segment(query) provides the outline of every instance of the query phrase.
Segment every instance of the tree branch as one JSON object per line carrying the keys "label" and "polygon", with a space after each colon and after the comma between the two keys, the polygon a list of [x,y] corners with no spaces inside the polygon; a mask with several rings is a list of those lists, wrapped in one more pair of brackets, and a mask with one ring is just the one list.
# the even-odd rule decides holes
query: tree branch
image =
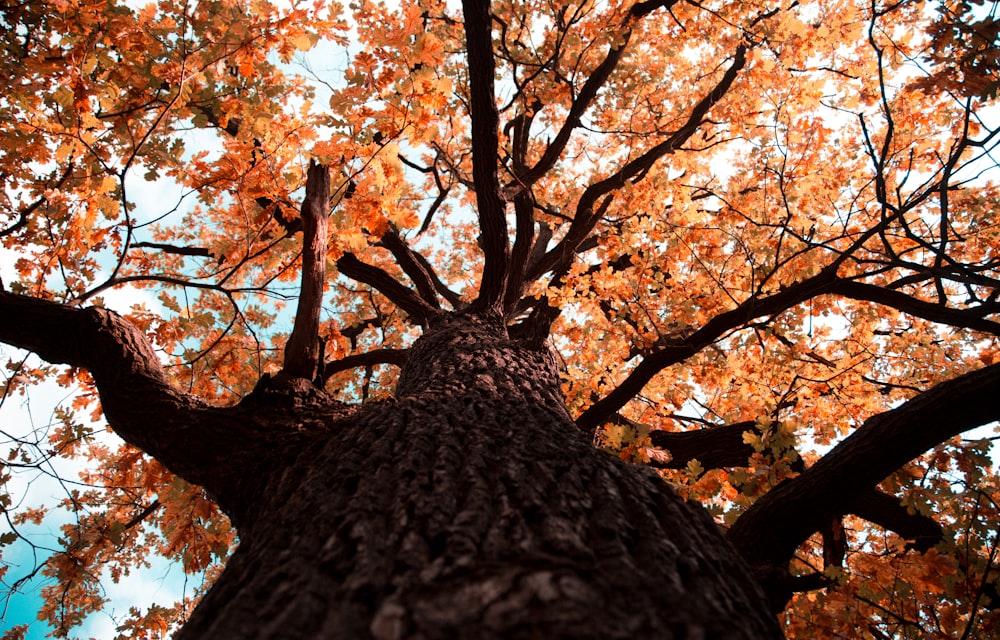
{"label": "tree branch", "polygon": [[678,0],[637,2],[629,12],[625,21],[627,27],[613,41],[604,59],[587,78],[571,105],[565,121],[553,140],[547,147],[538,162],[528,170],[516,176],[514,180],[505,187],[505,193],[512,196],[530,187],[554,167],[570,139],[573,132],[580,124],[582,118],[618,65],[627,47],[632,34],[631,24],[661,7],[672,7]]}
{"label": "tree branch", "polygon": [[897,497],[882,492],[875,489],[871,489],[863,492],[853,500],[847,512],[894,532],[908,542],[907,547],[923,553],[943,540],[945,535],[943,527],[932,518],[906,508]]}
{"label": "tree branch", "polygon": [[[650,466],[673,469],[684,469],[691,460],[697,459],[705,469],[746,466],[755,449],[743,441],[743,433],[755,429],[755,423],[751,421],[737,423],[684,432],[671,432],[656,430],[649,433],[653,446],[669,451],[671,458],[665,462],[651,462]],[[935,545],[943,539],[944,531],[941,525],[933,519],[918,513],[908,511],[897,498],[874,489],[870,489],[862,492],[850,502],[846,510],[832,516],[837,517],[850,513],[894,532],[904,539],[910,541],[909,546],[922,552]]]}
{"label": "tree branch", "polygon": [[[0,238],[7,236],[26,226],[30,217],[38,208],[47,203],[47,198],[43,195],[33,202],[20,210],[18,213],[18,220],[8,227],[0,231]],[[61,176],[57,179],[53,185],[46,187],[46,191],[60,189],[75,169],[75,165],[70,161],[65,168]]]}
{"label": "tree branch", "polygon": [[744,325],[755,318],[778,314],[799,303],[826,292],[837,280],[836,267],[831,266],[812,277],[789,286],[777,293],[764,297],[752,296],[734,309],[717,315],[691,335],[666,345],[644,358],[619,386],[584,411],[576,420],[579,427],[591,435],[617,411],[636,395],[654,376],[668,366],[681,362],[728,332]]}
{"label": "tree branch", "polygon": [[956,309],[914,298],[901,292],[865,283],[845,279],[838,282],[831,288],[830,292],[847,298],[872,302],[893,308],[910,315],[946,325],[980,331],[994,335],[1000,335],[1000,323],[983,318],[987,314],[1000,312],[1000,306],[992,304],[987,308],[978,308]]}
{"label": "tree branch", "polygon": [[[766,583],[771,576],[786,570],[796,548],[833,515],[850,511],[853,502],[899,467],[933,447],[960,433],[1000,418],[1000,403],[996,403],[996,394],[1000,386],[1000,364],[996,364],[941,383],[916,396],[897,408],[871,417],[854,433],[802,474],[779,485],[761,498],[737,520],[727,536]],[[787,595],[765,585],[775,606],[782,606]]]}
{"label": "tree branch", "polygon": [[836,262],[813,277],[788,286],[777,293],[764,297],[753,296],[735,308],[714,317],[700,329],[684,338],[665,345],[642,360],[619,386],[582,413],[576,420],[580,427],[591,434],[643,388],[654,376],[665,368],[681,362],[728,332],[736,329],[756,318],[775,315],[816,296],[830,294],[882,304],[912,315],[936,322],[1000,335],[1000,324],[980,317],[984,311],[974,309],[960,310],[922,301],[902,293],[863,283],[836,277]]}
{"label": "tree branch", "polygon": [[362,262],[354,254],[346,253],[337,262],[337,267],[342,274],[364,284],[372,286],[404,311],[418,324],[427,324],[431,317],[435,316],[439,311],[418,296],[411,290],[400,283],[387,272],[375,266]]}
{"label": "tree branch", "polygon": [[437,298],[434,281],[433,270],[425,261],[421,261],[416,258],[416,254],[393,229],[389,231],[381,237],[381,245],[391,252],[399,265],[414,284],[420,297],[430,305],[436,308],[440,308]]}
{"label": "tree branch", "polygon": [[460,310],[468,306],[459,294],[449,288],[439,277],[433,267],[421,253],[417,252],[413,252],[413,258],[422,266],[424,271],[428,274],[437,293],[450,303],[454,309]]}
{"label": "tree branch", "polygon": [[33,352],[48,362],[83,368],[89,371],[99,392],[102,408],[109,425],[127,442],[154,457],[174,473],[193,483],[201,485],[230,513],[236,488],[248,468],[248,461],[241,455],[242,445],[254,440],[254,429],[243,420],[233,420],[227,410],[210,407],[199,398],[181,391],[169,383],[158,358],[144,334],[129,322],[111,311],[99,308],[81,309],[49,301],[0,292],[0,341]]}
{"label": "tree branch", "polygon": [[737,47],[731,64],[717,84],[692,109],[685,123],[673,133],[637,158],[627,163],[613,174],[587,187],[578,202],[574,218],[566,235],[557,245],[542,258],[526,276],[527,281],[533,281],[545,273],[571,261],[581,243],[589,236],[600,219],[608,200],[604,201],[603,206],[598,202],[643,175],[661,158],[674,152],[698,130],[708,113],[727,93],[745,65],[748,45],[742,44]]}
{"label": "tree branch", "polygon": [[381,364],[389,364],[401,367],[405,364],[409,349],[379,349],[372,351],[350,355],[338,360],[327,362],[323,368],[323,383],[327,382],[329,378],[337,373],[357,367]]}
{"label": "tree branch", "polygon": [[303,225],[301,288],[292,332],[285,347],[283,372],[291,377],[312,379],[316,371],[319,351],[318,330],[325,280],[325,270],[330,202],[330,179],[328,167],[310,161],[307,174],[306,193],[301,208]]}
{"label": "tree branch", "polygon": [[690,461],[697,459],[704,468],[711,469],[746,466],[755,449],[743,441],[743,432],[755,430],[755,421],[748,421],[685,432],[672,432],[656,430],[650,432],[650,439],[653,445],[670,452],[671,457],[670,461],[655,463],[651,465],[661,468],[684,469]]}
{"label": "tree branch", "polygon": [[521,192],[514,199],[516,225],[514,246],[512,252],[512,259],[504,305],[505,310],[509,313],[515,309],[516,304],[521,297],[524,282],[523,274],[533,248],[535,220],[534,215],[534,199],[530,190]]}
{"label": "tree branch", "polygon": [[131,248],[146,248],[159,250],[169,254],[199,257],[214,257],[213,253],[208,249],[204,247],[192,247],[180,246],[162,243],[148,242],[136,242],[131,244]]}
{"label": "tree branch", "polygon": [[489,0],[463,0],[468,65],[473,166],[473,181],[476,194],[480,231],[480,245],[484,253],[485,261],[479,294],[475,305],[499,310],[504,297],[510,258],[510,251],[504,205],[497,177],[499,145],[499,115],[495,102],[494,82],[495,68],[492,40],[492,19]]}

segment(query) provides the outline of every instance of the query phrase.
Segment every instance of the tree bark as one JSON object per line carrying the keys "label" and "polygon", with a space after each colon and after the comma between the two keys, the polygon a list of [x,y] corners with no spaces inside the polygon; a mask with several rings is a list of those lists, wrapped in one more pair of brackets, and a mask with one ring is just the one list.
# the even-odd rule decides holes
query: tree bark
{"label": "tree bark", "polygon": [[[328,416],[328,426],[267,472],[258,494],[242,507],[241,544],[220,578],[177,637],[182,640],[194,638],[780,638],[780,633],[748,571],[701,508],[684,502],[649,470],[626,464],[593,448],[567,415],[553,358],[545,347],[509,339],[500,321],[453,317],[443,319],[413,347],[402,372],[395,398],[346,417],[316,404],[297,408],[313,422]],[[248,404],[268,402],[266,392],[249,398]]]}

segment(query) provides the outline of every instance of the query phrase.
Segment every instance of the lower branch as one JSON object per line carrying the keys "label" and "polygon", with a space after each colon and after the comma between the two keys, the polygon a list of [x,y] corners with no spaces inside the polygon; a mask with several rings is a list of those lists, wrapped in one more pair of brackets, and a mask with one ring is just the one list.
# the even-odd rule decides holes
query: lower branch
{"label": "lower branch", "polygon": [[[749,421],[684,432],[651,431],[650,436],[652,445],[670,452],[670,460],[663,462],[651,462],[651,466],[670,469],[684,469],[690,461],[696,460],[706,469],[745,466],[755,450],[743,440],[743,433],[754,430],[755,422]],[[906,509],[898,498],[872,488],[862,492],[853,499],[842,513],[833,514],[834,519],[847,514],[852,514],[897,534],[908,542],[908,547],[923,552],[940,542],[945,535],[941,525],[932,518]]]}
{"label": "lower branch", "polygon": [[944,530],[940,523],[929,517],[909,510],[894,496],[873,489],[865,492],[852,501],[849,513],[857,516],[895,533],[907,541],[907,547],[923,553],[944,539]]}
{"label": "lower branch", "polygon": [[684,469],[691,460],[696,460],[706,469],[747,466],[748,460],[755,450],[743,440],[743,434],[748,431],[755,432],[755,422],[748,421],[685,432],[650,431],[650,440],[654,446],[669,451],[671,456],[669,461],[656,464],[659,468]]}
{"label": "lower branch", "polygon": [[49,301],[0,292],[0,341],[33,352],[48,362],[83,368],[90,372],[99,391],[103,410],[110,425],[123,439],[154,456],[174,472],[200,484],[205,484],[200,459],[208,454],[209,449],[203,445],[212,434],[194,430],[191,426],[201,422],[198,414],[211,410],[199,398],[180,391],[168,382],[158,358],[145,336],[133,325],[113,312],[98,308],[80,309]]}
{"label": "lower branch", "polygon": [[[262,466],[273,463],[281,446],[298,436],[294,419],[286,430],[278,427],[276,420],[262,421],[241,408],[216,408],[172,385],[164,373],[158,356],[143,333],[123,317],[102,308],[80,308],[0,291],[0,342],[31,351],[52,364],[65,364],[87,370],[93,378],[108,425],[125,441],[150,455],[174,473],[192,483],[200,485],[238,522],[240,497]],[[258,454],[265,444],[272,457],[266,459]]]}
{"label": "lower branch", "polygon": [[357,367],[370,366],[380,364],[388,364],[402,367],[407,360],[408,349],[380,349],[372,351],[353,354],[337,360],[324,363],[322,381],[324,383],[337,373]]}
{"label": "lower branch", "polygon": [[996,364],[941,383],[892,410],[872,417],[853,434],[802,474],[779,485],[759,500],[738,519],[728,533],[728,537],[763,580],[775,606],[783,606],[787,593],[776,592],[770,576],[784,572],[797,547],[834,516],[851,511],[851,504],[902,465],[955,435],[1000,418],[1000,403],[996,403],[996,391],[1000,386],[1000,364]]}

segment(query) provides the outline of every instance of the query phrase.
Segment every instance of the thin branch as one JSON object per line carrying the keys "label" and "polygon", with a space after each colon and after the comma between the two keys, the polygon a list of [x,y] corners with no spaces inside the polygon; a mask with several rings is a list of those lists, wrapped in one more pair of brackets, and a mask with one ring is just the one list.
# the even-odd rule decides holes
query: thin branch
{"label": "thin branch", "polygon": [[[38,208],[47,203],[47,199],[44,195],[39,198],[18,212],[18,220],[8,227],[0,231],[0,238],[7,236],[26,226],[30,217]],[[70,162],[54,185],[46,188],[46,190],[52,190],[61,188],[71,174],[74,168],[74,164]]]}
{"label": "thin branch", "polygon": [[162,243],[148,242],[136,242],[131,244],[131,248],[146,248],[159,250],[169,254],[197,257],[214,257],[214,254],[208,249],[204,247],[190,247],[180,246]]}
{"label": "thin branch", "polygon": [[430,319],[438,314],[439,310],[429,304],[395,279],[392,275],[380,268],[363,262],[353,254],[347,253],[337,260],[337,266],[341,274],[362,283],[373,287],[410,316],[413,321],[419,324],[426,325]]}
{"label": "thin branch", "polygon": [[916,299],[902,293],[847,279],[835,277],[836,262],[815,276],[788,286],[777,293],[764,297],[753,296],[731,310],[717,315],[698,330],[684,338],[664,345],[643,359],[616,389],[584,411],[576,420],[578,426],[591,434],[637,394],[654,376],[667,367],[681,362],[729,332],[740,328],[753,319],[779,314],[813,297],[830,294],[882,304],[917,317],[948,325],[981,331],[1000,336],[1000,324],[981,317],[982,312],[976,309],[958,310]]}
{"label": "thin branch", "polygon": [[665,139],[638,157],[622,166],[617,172],[587,187],[581,196],[576,208],[576,214],[565,237],[535,265],[526,276],[526,281],[533,281],[544,273],[572,260],[579,246],[590,234],[601,218],[600,212],[609,202],[598,203],[635,179],[640,179],[662,158],[676,151],[698,130],[710,110],[726,95],[745,65],[749,45],[741,44],[736,49],[730,66],[719,81],[692,109],[685,123]]}
{"label": "thin branch", "polygon": [[617,388],[583,412],[576,420],[578,426],[591,435],[615,413],[636,395],[656,375],[665,368],[681,362],[729,332],[743,326],[748,322],[756,318],[778,314],[806,300],[826,292],[836,281],[836,265],[831,265],[813,277],[791,285],[779,292],[765,297],[753,296],[731,310],[717,315],[698,330],[686,337],[664,345],[641,361]]}
{"label": "thin branch", "polygon": [[435,290],[456,310],[463,309],[469,305],[461,298],[461,295],[449,288],[438,276],[432,265],[428,261],[421,253],[414,252],[413,257],[423,268],[430,277]]}
{"label": "thin branch", "polygon": [[[621,30],[613,40],[604,59],[588,77],[574,99],[562,127],[534,166],[527,170],[516,175],[513,182],[505,186],[505,192],[511,197],[530,187],[553,168],[566,147],[574,130],[580,126],[582,118],[617,67],[626,50],[632,34],[632,27],[636,21],[659,8],[666,7],[669,11],[679,0],[637,2],[628,13]],[[519,125],[525,128],[530,125],[530,121]]]}

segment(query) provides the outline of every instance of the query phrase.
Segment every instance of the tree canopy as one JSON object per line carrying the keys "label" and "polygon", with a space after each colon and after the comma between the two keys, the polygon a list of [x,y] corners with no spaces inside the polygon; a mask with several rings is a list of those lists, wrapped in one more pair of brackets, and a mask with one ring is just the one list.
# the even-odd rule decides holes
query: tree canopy
{"label": "tree canopy", "polygon": [[[126,287],[146,294],[146,301],[119,312],[152,343],[169,383],[216,406],[234,405],[268,375],[308,379],[345,403],[373,403],[391,394],[409,346],[438,315],[458,309],[499,312],[512,336],[544,340],[556,351],[568,411],[597,446],[636,464],[652,466],[684,496],[707,507],[763,584],[790,638],[986,637],[1000,628],[1000,486],[990,456],[991,437],[961,435],[1000,419],[1000,222],[997,163],[1000,26],[996,2],[881,0],[623,0],[556,2],[550,0],[330,2],[47,0],[0,7],[0,70],[9,83],[0,103],[0,238],[5,256],[0,297],[0,341],[71,366],[44,364],[18,353],[6,362],[3,403],[48,379],[81,391],[42,434],[6,424],[3,480],[55,457],[80,460],[85,469],[57,507],[74,515],[62,529],[61,549],[44,560],[44,617],[61,637],[103,605],[101,584],[158,553],[211,580],[235,543],[234,530],[207,494],[131,445],[113,444],[86,420],[102,413],[92,372],[72,357],[74,335],[36,341],[21,326],[40,308],[75,313]],[[120,622],[123,637],[157,637],[177,625],[193,604],[153,603]],[[11,529],[1,546],[48,512],[7,492],[1,498]],[[4,565],[0,574],[13,589],[24,576]]]}

